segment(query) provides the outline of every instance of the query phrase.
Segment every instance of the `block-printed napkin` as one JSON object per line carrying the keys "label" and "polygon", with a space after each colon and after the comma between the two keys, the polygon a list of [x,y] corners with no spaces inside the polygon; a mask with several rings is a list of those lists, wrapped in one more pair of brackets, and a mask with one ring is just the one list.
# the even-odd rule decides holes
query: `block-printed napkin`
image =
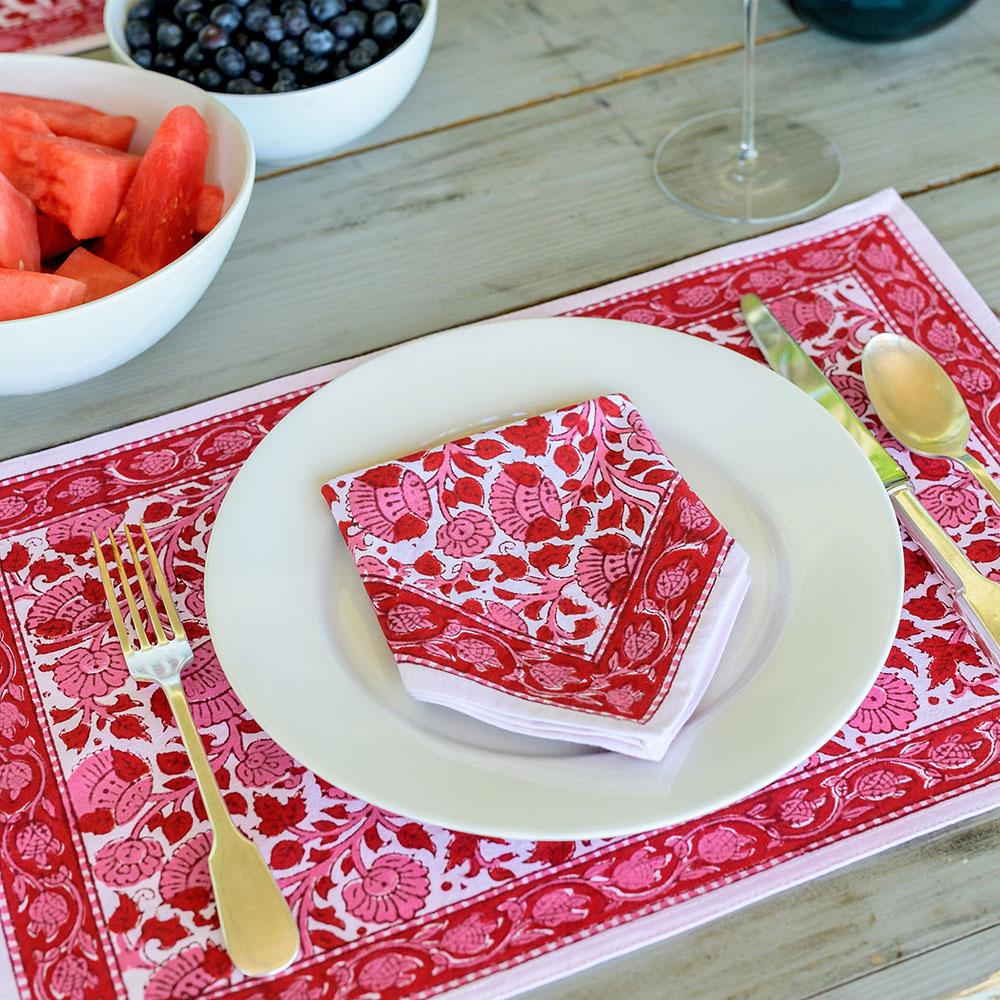
{"label": "block-printed napkin", "polygon": [[[201,574],[212,521],[226,488],[256,443],[295,404],[348,366],[336,365],[268,384],[119,431],[0,466],[0,927],[0,996],[33,1000],[164,1000],[176,996],[231,1000],[387,1000],[447,995],[463,999],[504,997],[685,929],[879,850],[1000,804],[1000,699],[996,666],[984,661],[950,606],[943,583],[909,540],[905,541],[905,602],[895,644],[872,691],[844,727],[803,766],[740,803],[671,828],[622,839],[569,843],[503,841],[459,834],[390,814],[336,790],[294,762],[250,720],[219,669],[205,625]],[[888,330],[913,337],[935,355],[961,387],[973,418],[972,452],[1000,475],[1000,323],[912,212],[890,191],[819,219],[532,311],[610,317],[674,327],[756,357],[736,306],[741,292],[759,291],[911,474],[926,505],[983,571],[1000,578],[1000,515],[960,467],[903,453],[879,428],[860,385],[859,351],[871,335]],[[289,970],[266,982],[241,979],[223,952],[207,875],[208,828],[165,701],[153,687],[130,680],[108,631],[89,533],[142,518],[149,524],[193,639],[196,657],[185,682],[234,821],[261,847],[293,908],[303,936],[303,955]]]}
{"label": "block-printed napkin", "polygon": [[596,746],[658,761],[696,706],[711,680],[749,584],[747,555],[672,465],[635,405],[625,395],[613,394],[521,419],[366,469],[335,476],[322,488],[360,573],[407,690],[418,699],[449,707],[511,731]]}
{"label": "block-printed napkin", "polygon": [[0,5],[0,53],[7,52],[35,50],[64,53],[81,52],[104,45],[103,23],[104,0],[4,0]]}

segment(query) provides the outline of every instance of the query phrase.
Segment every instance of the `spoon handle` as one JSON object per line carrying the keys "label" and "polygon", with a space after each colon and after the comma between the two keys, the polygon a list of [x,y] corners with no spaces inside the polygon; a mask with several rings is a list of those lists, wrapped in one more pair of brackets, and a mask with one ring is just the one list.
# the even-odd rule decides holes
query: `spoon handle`
{"label": "spoon handle", "polygon": [[967,452],[960,457],[960,461],[968,468],[991,498],[996,506],[1000,509],[1000,487],[990,474],[981,463]]}

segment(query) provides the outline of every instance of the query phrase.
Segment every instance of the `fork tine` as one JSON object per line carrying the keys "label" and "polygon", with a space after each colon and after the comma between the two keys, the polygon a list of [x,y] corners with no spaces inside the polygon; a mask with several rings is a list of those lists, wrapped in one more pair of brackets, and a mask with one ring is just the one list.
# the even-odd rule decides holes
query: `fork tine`
{"label": "fork tine", "polygon": [[154,599],[144,573],[141,568],[139,557],[129,527],[125,524],[125,536],[132,560],[137,572],[139,584],[143,599],[150,617],[157,643],[164,643],[168,641],[161,623]]}
{"label": "fork tine", "polygon": [[109,538],[115,561],[117,566],[121,584],[125,595],[139,643],[140,649],[148,649],[150,645],[141,616],[138,609],[132,589],[127,577],[119,548],[114,538],[113,533],[109,531]]}
{"label": "fork tine", "polygon": [[107,603],[124,656],[134,651],[125,626],[114,590],[108,567],[102,549],[95,532],[92,532],[92,541],[95,551]]}
{"label": "fork tine", "polygon": [[178,616],[175,604],[169,590],[159,562],[144,523],[140,521],[139,526],[144,542],[144,546],[152,568],[158,591],[168,616],[171,627],[175,637],[186,638],[184,627]]}

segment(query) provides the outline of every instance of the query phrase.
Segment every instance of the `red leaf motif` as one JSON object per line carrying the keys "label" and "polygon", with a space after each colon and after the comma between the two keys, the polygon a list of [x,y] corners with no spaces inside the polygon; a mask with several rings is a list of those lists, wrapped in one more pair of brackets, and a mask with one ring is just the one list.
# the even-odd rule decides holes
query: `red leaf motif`
{"label": "red leaf motif", "polygon": [[71,731],[59,734],[60,738],[68,749],[73,749],[77,750],[86,745],[90,731],[88,726],[84,723],[81,723]]}
{"label": "red leaf motif", "polygon": [[533,416],[523,423],[510,426],[500,431],[500,435],[512,444],[523,449],[527,455],[538,456],[544,455],[547,449],[550,427],[548,421],[540,416]]}
{"label": "red leaf motif", "polygon": [[29,554],[25,546],[18,542],[14,542],[11,546],[6,555],[0,561],[0,569],[7,573],[13,574],[21,571],[29,564]]}
{"label": "red leaf motif", "polygon": [[563,444],[556,449],[553,455],[553,460],[558,467],[567,475],[571,475],[576,471],[580,464],[580,456],[576,449],[569,445]]}
{"label": "red leaf motif", "polygon": [[163,948],[170,948],[189,934],[177,917],[172,917],[167,920],[161,920],[155,917],[149,919],[143,924],[140,937],[142,941],[158,940]]}
{"label": "red leaf motif", "polygon": [[434,854],[434,847],[433,842],[424,827],[417,823],[407,823],[400,828],[397,834],[398,843],[403,847],[414,850],[423,849]]}
{"label": "red leaf motif", "polygon": [[456,480],[453,489],[455,494],[459,500],[465,503],[473,505],[481,505],[484,499],[482,487],[476,480],[470,477],[463,477]]}
{"label": "red leaf motif", "polygon": [[271,863],[274,868],[281,870],[292,868],[300,862],[304,853],[303,845],[295,840],[284,840],[275,845],[271,853]]}
{"label": "red leaf motif", "polygon": [[913,599],[906,603],[906,610],[918,620],[935,621],[944,617],[948,610],[942,602],[933,596],[929,595]]}
{"label": "red leaf motif", "polygon": [[167,840],[172,844],[177,843],[187,835],[193,824],[193,819],[190,813],[175,810],[162,821],[161,828]]}
{"label": "red leaf motif", "polygon": [[274,796],[267,794],[254,794],[254,810],[260,820],[257,828],[264,836],[273,836],[283,832],[286,828],[299,824],[305,817],[307,811],[304,803],[300,798],[292,797],[285,804]]}
{"label": "red leaf motif", "polygon": [[137,738],[147,741],[151,739],[145,724],[137,715],[126,714],[118,716],[111,722],[110,731],[113,735],[121,739],[128,739]]}
{"label": "red leaf motif", "polygon": [[496,458],[507,450],[504,445],[494,439],[484,438],[479,438],[475,444],[474,449],[478,457],[488,460]]}
{"label": "red leaf motif", "polygon": [[1000,543],[992,540],[981,539],[974,542],[968,546],[966,553],[969,559],[975,562],[990,563],[1000,558]]}
{"label": "red leaf motif", "polygon": [[532,566],[543,574],[549,575],[553,567],[565,567],[568,563],[572,549],[570,545],[553,544],[543,544],[539,549],[529,555],[529,560]]}
{"label": "red leaf motif", "polygon": [[28,579],[32,582],[39,578],[50,584],[70,572],[70,568],[63,559],[50,559],[48,560],[39,560],[32,565]]}
{"label": "red leaf motif", "polygon": [[139,910],[132,898],[124,893],[117,892],[118,904],[108,921],[108,927],[114,933],[124,933],[136,926],[139,919]]}

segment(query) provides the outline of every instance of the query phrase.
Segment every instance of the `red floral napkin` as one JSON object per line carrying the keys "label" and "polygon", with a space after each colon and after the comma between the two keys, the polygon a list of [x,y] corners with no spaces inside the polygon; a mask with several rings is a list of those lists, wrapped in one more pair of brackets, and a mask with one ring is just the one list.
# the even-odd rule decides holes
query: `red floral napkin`
{"label": "red floral napkin", "polygon": [[749,584],[748,557],[670,463],[631,400],[611,394],[331,480],[323,489],[361,574],[408,691],[418,699],[450,707],[508,730],[599,746],[648,759],[659,759],[697,704],[712,677]]}

